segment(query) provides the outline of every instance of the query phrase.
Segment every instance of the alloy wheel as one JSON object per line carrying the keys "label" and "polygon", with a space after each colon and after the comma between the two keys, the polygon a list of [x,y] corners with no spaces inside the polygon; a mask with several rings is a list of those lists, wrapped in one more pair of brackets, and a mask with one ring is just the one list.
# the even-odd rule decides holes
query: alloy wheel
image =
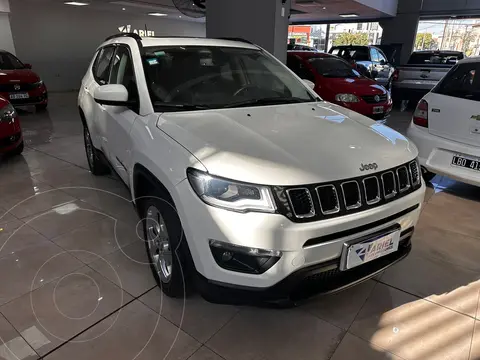
{"label": "alloy wheel", "polygon": [[156,207],[152,205],[147,209],[146,218],[146,231],[149,253],[156,271],[162,282],[166,283],[170,282],[172,276],[173,262],[172,253],[166,223],[160,212]]}

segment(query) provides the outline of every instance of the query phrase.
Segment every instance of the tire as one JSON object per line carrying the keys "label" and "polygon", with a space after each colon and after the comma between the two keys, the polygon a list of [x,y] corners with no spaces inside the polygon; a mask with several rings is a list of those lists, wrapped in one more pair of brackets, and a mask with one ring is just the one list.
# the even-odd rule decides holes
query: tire
{"label": "tire", "polygon": [[35,106],[37,112],[45,111],[47,109],[48,105],[48,103],[44,104],[36,105]]}
{"label": "tire", "polygon": [[86,155],[90,170],[92,174],[98,176],[108,174],[110,171],[109,167],[105,164],[99,156],[98,151],[94,146],[88,128],[84,124],[84,138]]}
{"label": "tire", "polygon": [[422,176],[425,182],[430,182],[436,175],[435,173],[429,172],[426,168],[422,167],[421,169],[422,173]]}
{"label": "tire", "polygon": [[140,206],[140,210],[142,218],[146,249],[152,272],[157,284],[167,296],[177,298],[184,298],[190,289],[191,265],[191,257],[180,220],[171,200],[167,200],[167,196],[158,193],[141,200]]}
{"label": "tire", "polygon": [[17,156],[21,154],[23,152],[24,148],[24,141],[22,141],[18,146],[18,147],[8,153],[9,156]]}

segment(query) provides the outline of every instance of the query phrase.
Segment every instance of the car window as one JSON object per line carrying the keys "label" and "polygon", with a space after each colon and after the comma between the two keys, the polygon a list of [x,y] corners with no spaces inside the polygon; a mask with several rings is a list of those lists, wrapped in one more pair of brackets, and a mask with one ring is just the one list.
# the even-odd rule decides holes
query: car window
{"label": "car window", "polygon": [[306,79],[310,81],[315,82],[315,77],[313,73],[306,67],[302,60],[302,59],[295,55],[289,55],[287,58],[287,67],[288,67],[298,76],[302,79]]}
{"label": "car window", "polygon": [[465,63],[455,66],[436,87],[433,91],[435,93],[471,100],[480,101],[480,63]]}
{"label": "car window", "polygon": [[335,48],[331,50],[330,53],[336,55],[338,55],[340,50],[341,49]]}
{"label": "car window", "polygon": [[324,77],[333,78],[357,78],[361,76],[357,71],[352,68],[349,64],[342,60],[337,58],[329,57],[315,57],[308,60],[312,66],[318,73]]}
{"label": "car window", "polygon": [[261,99],[279,98],[279,103],[289,103],[289,101],[311,101],[315,100],[303,83],[294,77],[274,58],[261,50],[242,48],[191,46],[164,46],[162,47],[145,47],[144,67],[153,104],[157,106],[167,103],[171,104],[208,106],[210,108],[221,108],[227,106],[235,107],[235,104],[246,101]]}
{"label": "car window", "polygon": [[125,86],[128,92],[129,96],[129,100],[138,100],[138,95],[137,84],[134,71],[133,62],[128,47],[124,46],[118,46],[115,51],[115,55],[112,62],[112,68],[109,80],[109,84],[121,84]]}
{"label": "car window", "polygon": [[0,70],[11,70],[24,69],[25,67],[23,63],[14,56],[12,54],[5,52],[0,52]]}
{"label": "car window", "polygon": [[109,79],[111,59],[112,59],[115,49],[114,47],[110,46],[109,47],[105,47],[100,50],[97,57],[92,69],[94,76],[95,80],[101,85],[108,84]]}
{"label": "car window", "polygon": [[376,62],[376,63],[380,62],[379,54],[377,50],[373,48],[371,48],[370,51],[371,56],[371,60],[372,62]]}
{"label": "car window", "polygon": [[417,53],[412,53],[408,61],[408,64],[439,64],[454,65],[460,60],[464,58],[462,53],[455,54],[449,53],[434,52],[436,53],[430,52],[415,52]]}
{"label": "car window", "polygon": [[383,52],[377,49],[377,51],[380,63],[382,60],[386,63],[388,62],[386,57],[383,53]]}
{"label": "car window", "polygon": [[332,54],[337,55],[348,61],[369,61],[369,52],[367,47],[342,47],[344,48],[339,48],[335,49],[331,52]]}

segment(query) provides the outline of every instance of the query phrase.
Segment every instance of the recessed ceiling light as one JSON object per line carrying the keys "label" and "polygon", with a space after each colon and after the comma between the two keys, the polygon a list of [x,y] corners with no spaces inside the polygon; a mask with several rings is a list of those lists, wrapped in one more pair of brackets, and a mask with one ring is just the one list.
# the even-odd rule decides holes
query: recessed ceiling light
{"label": "recessed ceiling light", "polygon": [[326,9],[325,5],[322,9],[325,10],[326,10]]}
{"label": "recessed ceiling light", "polygon": [[339,14],[340,17],[347,18],[351,18],[358,17],[359,15],[355,13],[349,13],[345,14]]}
{"label": "recessed ceiling light", "polygon": [[86,6],[90,4],[85,2],[69,1],[71,2],[65,2],[63,3],[67,5],[80,6]]}
{"label": "recessed ceiling light", "polygon": [[183,17],[181,16],[180,14],[179,18]]}
{"label": "recessed ceiling light", "polygon": [[125,11],[126,9],[127,8],[122,8],[122,11]]}
{"label": "recessed ceiling light", "polygon": [[160,17],[163,16],[167,16],[167,14],[155,12],[151,12],[153,13],[148,13],[148,15],[152,16],[156,16]]}

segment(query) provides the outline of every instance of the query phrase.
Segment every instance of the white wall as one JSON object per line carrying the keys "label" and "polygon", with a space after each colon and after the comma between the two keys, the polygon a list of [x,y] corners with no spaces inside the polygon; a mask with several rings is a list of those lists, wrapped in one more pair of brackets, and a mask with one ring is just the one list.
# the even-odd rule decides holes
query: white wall
{"label": "white wall", "polygon": [[15,54],[15,49],[10,25],[9,14],[0,12],[0,49],[2,49],[10,52],[14,54]]}
{"label": "white wall", "polygon": [[50,91],[65,91],[78,89],[82,78],[93,56],[95,49],[103,42],[106,37],[119,32],[119,26],[131,25],[131,29],[144,29],[146,24],[149,30],[154,30],[156,36],[168,35],[205,37],[205,24],[171,19],[129,14],[125,12],[110,12],[96,11],[86,7],[67,6],[60,3],[51,3],[41,2],[40,6],[36,0],[16,0],[10,2],[11,12],[11,26],[17,55],[22,61],[33,64],[33,68],[42,77]]}

